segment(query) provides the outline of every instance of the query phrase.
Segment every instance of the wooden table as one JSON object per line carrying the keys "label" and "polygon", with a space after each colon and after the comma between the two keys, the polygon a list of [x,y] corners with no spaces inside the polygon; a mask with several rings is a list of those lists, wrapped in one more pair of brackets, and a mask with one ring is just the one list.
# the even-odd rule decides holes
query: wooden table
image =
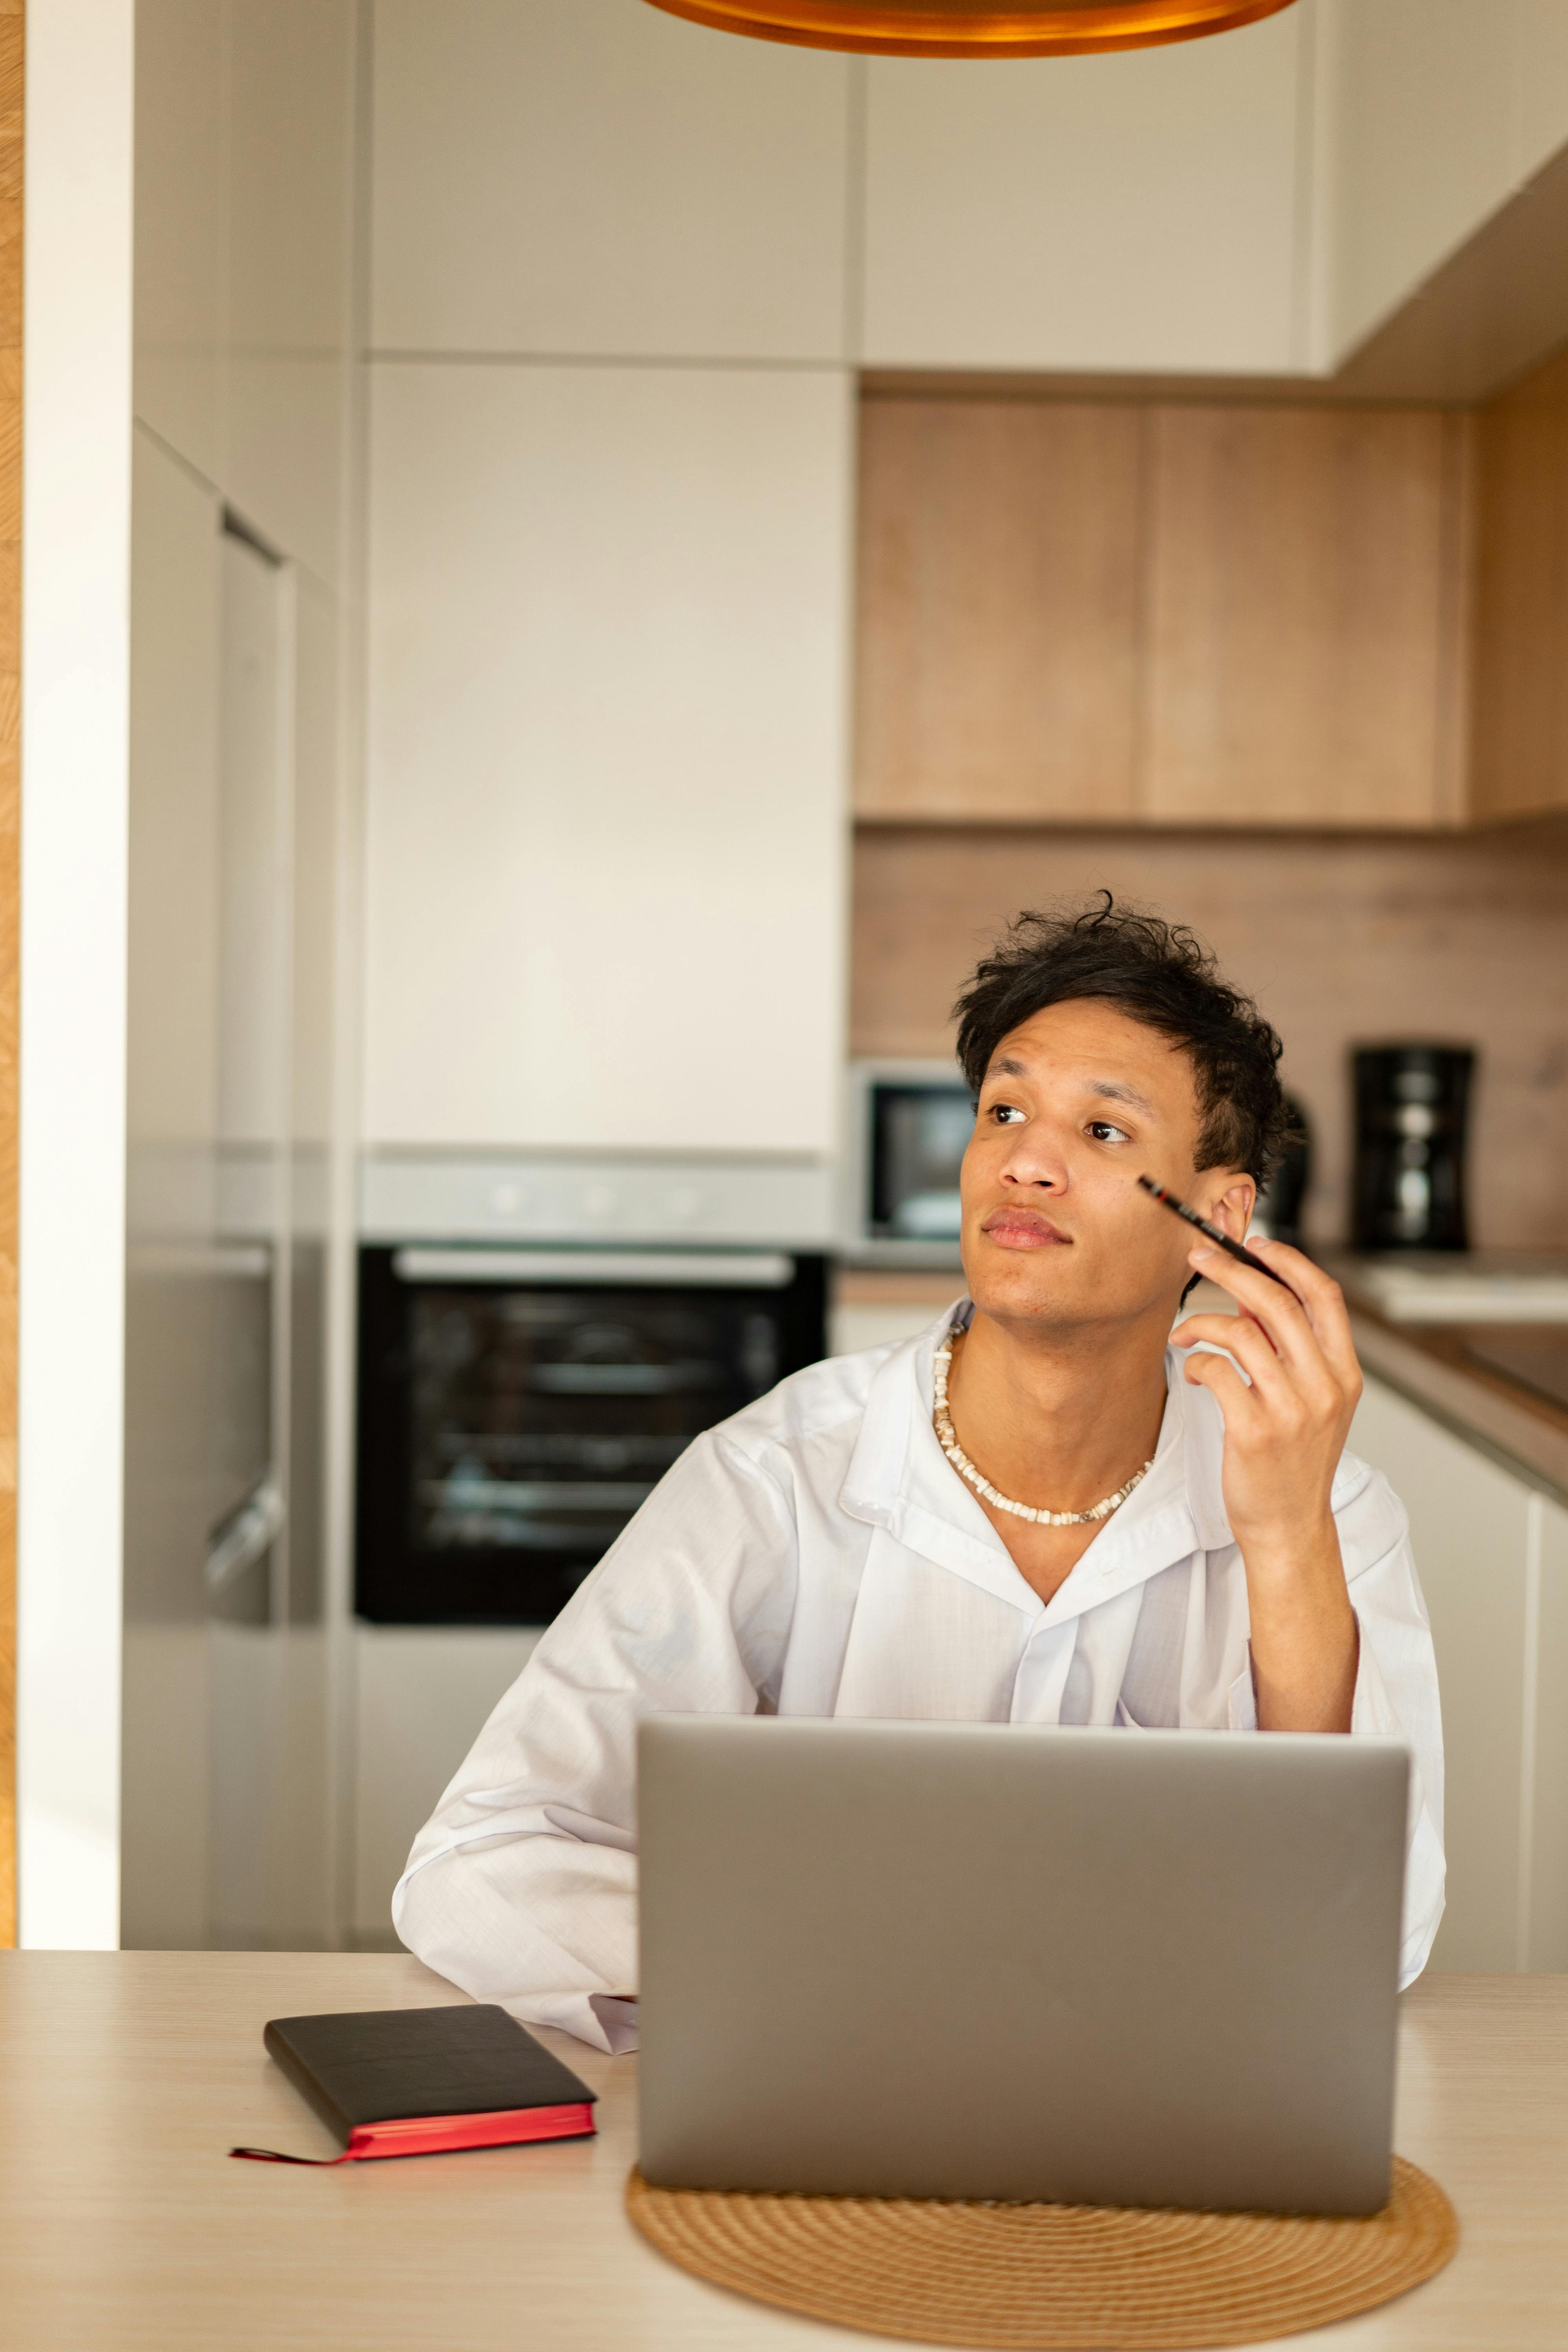
{"label": "wooden table", "polygon": [[[560,2035],[547,2037],[601,2095],[595,2140],[314,2170],[229,2161],[236,2141],[326,2155],[330,2138],[262,2054],[261,2027],[269,2015],[448,2001],[462,1998],[410,1958],[199,1953],[100,1955],[0,1953],[0,2344],[7,2352],[246,2347],[500,2351],[731,2352],[731,2347],[871,2347],[887,2340],[819,2328],[691,2281],[645,2246],[623,2217],[620,2190],[634,2152],[635,2061],[605,2059]],[[1466,2239],[1448,2273],[1382,2313],[1292,2342],[1384,2352],[1418,2347],[1499,2352],[1568,2344],[1568,1977],[1429,1978],[1405,2000],[1398,2147],[1435,2173],[1457,2202]]]}

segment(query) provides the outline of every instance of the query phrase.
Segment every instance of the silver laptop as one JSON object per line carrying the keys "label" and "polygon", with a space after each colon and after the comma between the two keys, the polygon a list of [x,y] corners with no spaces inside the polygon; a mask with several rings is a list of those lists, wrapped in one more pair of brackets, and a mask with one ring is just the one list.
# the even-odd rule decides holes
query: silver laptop
{"label": "silver laptop", "polygon": [[1394,1740],[975,1725],[664,1717],[640,1728],[640,2167],[649,2181],[669,2186],[1356,2213],[1379,2210],[1389,2196],[1397,1974],[1409,1755]]}

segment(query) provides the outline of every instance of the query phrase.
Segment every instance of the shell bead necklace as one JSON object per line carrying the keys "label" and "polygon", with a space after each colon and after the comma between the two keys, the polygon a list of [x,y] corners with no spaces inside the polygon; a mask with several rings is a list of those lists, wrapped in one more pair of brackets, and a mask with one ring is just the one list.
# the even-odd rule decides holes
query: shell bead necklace
{"label": "shell bead necklace", "polygon": [[951,1333],[935,1352],[933,1426],[942,1449],[961,1476],[993,1507],[1026,1522],[1055,1526],[1076,1526],[1101,1521],[1117,1509],[1142,1482],[1152,1465],[1152,1457],[1121,1486],[1086,1510],[1059,1512],[1030,1507],[1001,1494],[977,1469],[958,1443],[951,1417],[947,1393],[949,1371],[960,1333]]}

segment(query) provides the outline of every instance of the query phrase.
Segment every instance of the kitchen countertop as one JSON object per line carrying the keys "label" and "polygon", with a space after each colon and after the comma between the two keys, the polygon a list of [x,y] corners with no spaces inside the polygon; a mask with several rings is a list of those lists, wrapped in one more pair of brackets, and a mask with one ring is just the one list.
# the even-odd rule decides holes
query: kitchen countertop
{"label": "kitchen countertop", "polygon": [[1506,1342],[1519,1334],[1520,1325],[1395,1325],[1346,1288],[1352,1330],[1363,1367],[1509,1469],[1568,1507],[1568,1409],[1474,1358],[1468,1343]]}

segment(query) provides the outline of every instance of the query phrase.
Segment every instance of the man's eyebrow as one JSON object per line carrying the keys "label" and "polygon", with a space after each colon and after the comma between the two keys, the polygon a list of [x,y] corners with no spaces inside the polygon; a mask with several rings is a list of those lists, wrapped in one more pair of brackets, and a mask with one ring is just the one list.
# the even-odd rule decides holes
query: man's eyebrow
{"label": "man's eyebrow", "polygon": [[1125,1083],[1110,1080],[1090,1080],[1088,1090],[1099,1097],[1125,1104],[1151,1117],[1155,1116],[1152,1105],[1137,1090]]}
{"label": "man's eyebrow", "polygon": [[[1153,1106],[1140,1091],[1124,1082],[1108,1079],[1093,1079],[1086,1082],[1087,1090],[1098,1097],[1127,1105],[1152,1118],[1157,1117]],[[988,1066],[987,1077],[1027,1077],[1027,1066],[1015,1057],[1000,1055]]]}

